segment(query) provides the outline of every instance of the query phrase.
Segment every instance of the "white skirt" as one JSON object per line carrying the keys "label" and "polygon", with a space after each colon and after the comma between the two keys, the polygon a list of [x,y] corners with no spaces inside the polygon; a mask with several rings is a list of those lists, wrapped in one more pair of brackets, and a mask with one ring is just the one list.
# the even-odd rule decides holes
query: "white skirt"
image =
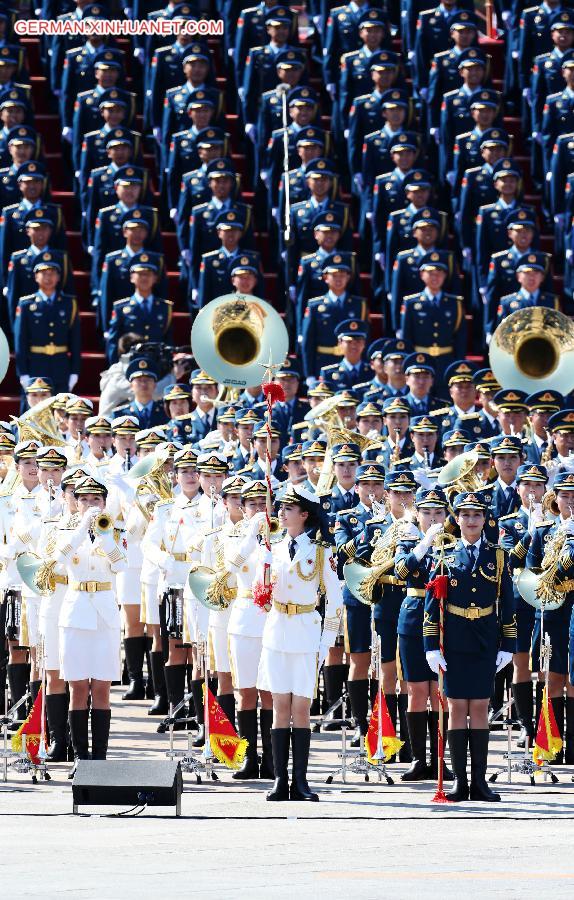
{"label": "white skirt", "polygon": [[39,596],[35,597],[23,596],[22,601],[21,619],[20,626],[19,641],[22,646],[34,648],[38,645],[40,639],[39,628],[39,615],[41,600]]}
{"label": "white skirt", "polygon": [[[194,598],[184,596],[184,603],[185,617],[187,628],[187,632],[192,643],[198,643],[207,639],[209,630],[209,610]],[[186,636],[184,631],[184,641]]]}
{"label": "white skirt", "polygon": [[256,688],[259,663],[261,655],[262,641],[261,637],[251,637],[240,635],[228,634],[228,649],[233,685],[235,689]]}
{"label": "white skirt", "polygon": [[120,681],[120,629],[110,629],[98,613],[97,629],[93,630],[64,627],[60,627],[60,676],[67,681],[94,679],[105,681]]}
{"label": "white skirt", "polygon": [[60,644],[60,631],[57,618],[45,619],[41,624],[40,628],[44,643],[44,662],[46,670],[59,670],[60,666],[60,654],[59,650]]}
{"label": "white skirt", "polygon": [[117,600],[120,605],[135,605],[140,606],[141,602],[141,592],[140,571],[134,568],[130,568],[125,571],[119,572],[116,576],[116,594]]}
{"label": "white skirt", "polygon": [[313,699],[316,693],[318,661],[318,655],[314,653],[289,653],[273,650],[263,647],[259,664],[257,679],[257,686],[259,690],[264,690],[279,694],[292,694]]}
{"label": "white skirt", "polygon": [[223,672],[227,673],[231,671],[228,649],[228,637],[226,628],[217,628],[210,624],[209,629],[209,640],[210,670],[213,672]]}
{"label": "white skirt", "polygon": [[141,583],[140,621],[145,624],[156,625],[160,625],[159,602],[159,595],[157,583],[151,584]]}

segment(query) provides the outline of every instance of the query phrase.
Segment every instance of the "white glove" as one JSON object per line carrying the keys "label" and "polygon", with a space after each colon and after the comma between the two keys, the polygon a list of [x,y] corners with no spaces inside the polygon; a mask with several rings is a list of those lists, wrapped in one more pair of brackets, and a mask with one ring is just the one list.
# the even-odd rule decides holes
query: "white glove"
{"label": "white glove", "polygon": [[19,379],[21,386],[25,389],[27,388],[30,382],[30,376],[26,375],[22,375]]}
{"label": "white glove", "polygon": [[134,58],[143,65],[145,58],[145,53],[143,48],[139,47],[134,50]]}
{"label": "white glove", "polygon": [[348,128],[346,129],[344,129],[344,136],[345,140],[348,139],[349,135],[350,132]]}
{"label": "white glove", "polygon": [[512,14],[510,10],[504,10],[502,13],[502,18],[504,23],[506,24],[511,18]]}
{"label": "white glove", "polygon": [[68,389],[71,393],[78,382],[79,376],[76,374],[71,374],[68,379]]}
{"label": "white glove", "polygon": [[73,142],[72,141],[72,135],[73,133],[71,128],[66,126],[62,130],[62,138],[69,143]]}
{"label": "white glove", "polygon": [[420,467],[412,471],[413,477],[419,486],[426,490],[430,489],[434,486],[433,483],[423,468]]}
{"label": "white glove", "polygon": [[191,296],[192,294],[192,300],[194,304],[197,299],[198,295],[198,290],[196,289],[192,289]]}
{"label": "white glove", "polygon": [[290,286],[289,289],[289,298],[293,303],[296,299],[297,294],[297,290],[295,286]]}
{"label": "white glove", "polygon": [[574,518],[572,517],[571,517],[565,521],[565,529],[566,533],[570,535],[574,534]]}
{"label": "white glove", "polygon": [[534,141],[540,145],[542,145],[542,134],[538,132],[533,132],[532,137]]}
{"label": "white glove", "polygon": [[322,30],[322,20],[320,15],[317,15],[312,17],[313,25],[314,23],[315,27],[320,34]]}
{"label": "white glove", "polygon": [[563,227],[562,226],[564,225],[564,221],[565,217],[564,214],[558,214],[554,215],[554,221],[555,225]]}
{"label": "white glove", "polygon": [[512,58],[514,59],[518,59],[519,57],[519,53],[517,50],[513,50],[512,53]]}
{"label": "white glove", "polygon": [[353,176],[353,180],[355,185],[360,192],[362,192],[364,187],[364,183],[362,173],[358,173]]}
{"label": "white glove", "polygon": [[492,339],[492,334],[490,333],[486,333],[485,336],[486,345],[489,346]]}
{"label": "white glove", "polygon": [[279,223],[279,208],[277,207],[273,207],[271,211],[271,215],[274,221],[275,221]]}
{"label": "white glove", "polygon": [[434,523],[429,528],[422,539],[412,551],[419,562],[431,547],[437,535],[443,531],[444,527],[441,523]]}
{"label": "white glove", "polygon": [[466,262],[470,264],[472,263],[472,249],[469,247],[464,247],[462,250],[463,257]]}
{"label": "white glove", "polygon": [[161,142],[161,127],[157,126],[153,128],[153,134],[154,138],[159,145]]}
{"label": "white glove", "polygon": [[191,250],[186,248],[187,249],[182,250],[181,252],[181,256],[187,266],[190,266],[191,262]]}
{"label": "white glove", "polygon": [[454,186],[455,181],[456,177],[456,172],[453,170],[446,172],[446,178],[451,187]]}
{"label": "white glove", "polygon": [[172,220],[176,223],[177,223],[177,208],[171,208],[169,212],[169,215]]}
{"label": "white glove", "polygon": [[93,254],[94,249],[93,245],[89,245],[88,248],[88,254],[91,255]]}
{"label": "white glove", "polygon": [[373,215],[372,211],[368,211],[366,214],[366,219],[371,222]]}
{"label": "white glove", "polygon": [[237,89],[237,91],[240,99],[242,103],[244,102],[245,98],[245,90],[242,86]]}
{"label": "white glove", "polygon": [[426,101],[428,93],[428,88],[423,87],[419,89],[419,95],[423,101]]}
{"label": "white glove", "polygon": [[425,654],[428,666],[437,676],[439,672],[439,668],[446,672],[447,668],[447,665],[442,654],[439,650],[432,650],[434,651],[429,651]]}
{"label": "white glove", "polygon": [[537,526],[544,520],[544,514],[541,503],[536,503],[533,507],[530,517],[529,525],[528,530],[529,534],[533,535]]}
{"label": "white glove", "polygon": [[266,186],[268,182],[270,177],[269,172],[266,170],[262,170],[260,174],[260,178]]}
{"label": "white glove", "polygon": [[337,93],[335,84],[331,83],[326,85],[326,89],[330,96],[332,101],[334,101],[336,97],[336,93]]}
{"label": "white glove", "polygon": [[530,106],[531,104],[531,91],[530,87],[527,87],[523,88],[522,94],[525,99]]}
{"label": "white glove", "polygon": [[245,126],[245,131],[250,140],[254,143],[256,143],[257,133],[256,125],[252,123],[247,123]]}
{"label": "white glove", "polygon": [[433,139],[434,139],[436,144],[440,144],[440,132],[439,128],[433,127],[430,130],[430,134]]}
{"label": "white glove", "polygon": [[97,507],[90,508],[84,513],[80,522],[79,529],[83,531],[87,531],[90,526],[92,522],[93,518],[101,513],[101,509]]}
{"label": "white glove", "polygon": [[512,660],[513,654],[507,651],[499,651],[497,655],[496,662],[496,671],[497,673],[506,667]]}
{"label": "white glove", "polygon": [[257,535],[261,529],[262,525],[266,520],[266,512],[258,512],[249,520],[248,531],[251,536]]}

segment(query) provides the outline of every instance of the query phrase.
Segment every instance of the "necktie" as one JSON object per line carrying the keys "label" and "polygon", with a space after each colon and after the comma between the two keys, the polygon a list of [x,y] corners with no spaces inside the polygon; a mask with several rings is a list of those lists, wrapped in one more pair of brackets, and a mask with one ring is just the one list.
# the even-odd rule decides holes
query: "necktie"
{"label": "necktie", "polygon": [[353,502],[353,496],[352,492],[346,492],[344,496],[344,502],[345,502],[347,506],[351,506]]}
{"label": "necktie", "polygon": [[291,560],[293,560],[295,556],[297,546],[297,542],[295,538],[292,538],[289,543],[289,555]]}
{"label": "necktie", "polygon": [[150,412],[148,407],[143,407],[140,414],[140,421],[144,429],[150,427]]}
{"label": "necktie", "polygon": [[474,545],[469,545],[467,548],[471,566],[471,570],[475,570],[474,569],[476,563],[477,551],[477,547]]}
{"label": "necktie", "polygon": [[514,488],[510,487],[506,489],[506,507],[507,513],[511,512],[516,492],[515,492]]}

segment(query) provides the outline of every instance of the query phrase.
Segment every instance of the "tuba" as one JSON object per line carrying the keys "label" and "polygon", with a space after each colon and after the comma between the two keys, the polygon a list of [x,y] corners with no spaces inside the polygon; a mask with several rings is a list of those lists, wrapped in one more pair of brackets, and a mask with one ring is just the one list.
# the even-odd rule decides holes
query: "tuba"
{"label": "tuba", "polygon": [[57,426],[52,410],[56,398],[49,397],[27,410],[18,418],[12,417],[13,422],[18,425],[19,435],[19,441],[28,440],[36,440],[45,445],[60,447],[68,446]]}
{"label": "tuba", "polygon": [[525,390],[529,395],[542,387],[555,390],[566,396],[574,386],[574,324],[568,317],[557,311],[543,307],[534,307],[516,311],[503,320],[494,333],[489,347],[489,359],[492,370],[501,387]]}
{"label": "tuba", "polygon": [[355,559],[347,561],[343,567],[344,579],[348,588],[355,598],[367,605],[372,605],[376,602],[373,597],[374,589],[378,582],[393,568],[398,543],[400,539],[401,528],[407,523],[411,521],[415,511],[410,513],[405,510],[405,517],[395,521],[377,541],[374,547],[370,562]]}
{"label": "tuba", "polygon": [[237,596],[237,584],[235,576],[225,569],[223,545],[220,541],[215,554],[215,569],[196,563],[192,564],[188,578],[188,584],[195,598],[209,610],[220,611],[225,611]]}
{"label": "tuba", "polygon": [[567,540],[571,535],[570,531],[564,526],[560,526],[546,546],[542,564],[542,571],[538,573],[528,569],[523,569],[516,578],[516,587],[525,601],[533,607],[547,611],[558,609],[564,602],[567,593],[572,587],[571,578],[563,582],[557,577],[559,562]]}
{"label": "tuba", "polygon": [[283,362],[288,353],[289,341],[287,330],[279,314],[266,302],[252,295],[228,294],[216,298],[200,310],[193,324],[191,338],[193,354],[199,366],[225,387],[242,388],[259,384],[263,381],[266,365]]}

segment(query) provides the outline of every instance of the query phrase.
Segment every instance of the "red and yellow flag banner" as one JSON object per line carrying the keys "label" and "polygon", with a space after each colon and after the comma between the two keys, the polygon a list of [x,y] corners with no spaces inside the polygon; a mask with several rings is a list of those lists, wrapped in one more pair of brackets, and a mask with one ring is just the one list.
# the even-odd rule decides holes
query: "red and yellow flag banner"
{"label": "red and yellow flag banner", "polygon": [[26,735],[26,749],[28,756],[33,763],[37,765],[41,762],[38,755],[40,749],[41,731],[42,703],[42,693],[43,689],[41,686],[29,715],[11,739],[11,747],[14,752],[19,753],[22,751],[23,741],[22,736]]}
{"label": "red and yellow flag banner", "polygon": [[533,760],[538,765],[542,765],[544,761],[553,761],[562,748],[563,743],[556,720],[551,700],[549,700],[546,685],[544,688],[541,708],[537,731],[533,749]]}
{"label": "red and yellow flag banner", "polygon": [[365,748],[369,763],[377,765],[379,760],[373,758],[378,746],[379,722],[379,704],[381,709],[382,719],[382,742],[384,753],[384,761],[386,762],[400,750],[405,743],[397,738],[395,728],[391,720],[383,691],[379,690],[378,695],[373,706],[368,732],[365,738]]}
{"label": "red and yellow flag banner", "polygon": [[[232,770],[240,768],[243,762],[248,745],[247,740],[239,737],[234,727],[207,686],[208,695],[209,737],[211,749],[217,760]],[[206,684],[203,687],[205,699]]]}

